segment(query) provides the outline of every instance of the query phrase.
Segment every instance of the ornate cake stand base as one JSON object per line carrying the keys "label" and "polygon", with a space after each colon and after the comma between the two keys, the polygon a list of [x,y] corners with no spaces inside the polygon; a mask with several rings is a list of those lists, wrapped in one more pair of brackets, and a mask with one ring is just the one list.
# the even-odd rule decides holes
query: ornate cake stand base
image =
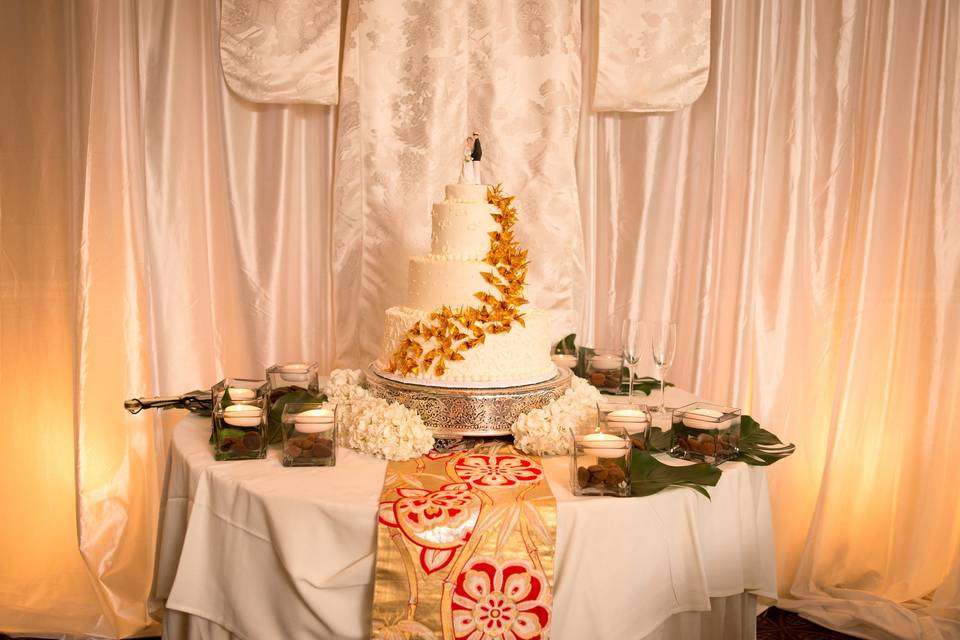
{"label": "ornate cake stand base", "polygon": [[374,366],[370,364],[365,374],[370,391],[376,396],[391,402],[398,402],[417,411],[425,423],[439,437],[464,436],[493,436],[509,434],[511,426],[520,414],[545,405],[562,395],[569,386],[572,375],[567,368],[559,369],[556,377],[541,383],[505,388],[473,389],[442,388],[398,382],[389,380],[378,374]]}

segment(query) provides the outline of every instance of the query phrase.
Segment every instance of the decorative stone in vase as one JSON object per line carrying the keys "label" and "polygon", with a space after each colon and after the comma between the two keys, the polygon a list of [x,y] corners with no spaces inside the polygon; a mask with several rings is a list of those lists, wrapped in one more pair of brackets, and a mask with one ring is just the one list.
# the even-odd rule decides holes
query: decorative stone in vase
{"label": "decorative stone in vase", "polygon": [[266,415],[263,397],[234,401],[228,390],[218,396],[214,403],[213,412],[215,459],[219,461],[264,458],[266,454]]}
{"label": "decorative stone in vase", "polygon": [[284,466],[334,466],[336,462],[336,448],[338,425],[343,415],[336,403],[286,403],[282,410],[282,440],[281,461]]}
{"label": "decorative stone in vase", "polygon": [[610,393],[618,393],[620,389],[623,363],[622,356],[618,350],[597,348],[586,360],[586,374],[588,382],[602,391]]}
{"label": "decorative stone in vase", "polygon": [[735,458],[739,452],[738,444],[740,435],[741,411],[737,408],[702,402],[696,402],[676,410],[673,427],[677,446],[674,455],[680,458],[716,464]]}
{"label": "decorative stone in vase", "polygon": [[571,431],[572,444],[571,461],[571,487],[573,495],[582,496],[600,496],[604,495],[625,497],[631,495],[630,471],[632,456],[632,445],[629,435],[624,428],[599,423],[593,431]]}

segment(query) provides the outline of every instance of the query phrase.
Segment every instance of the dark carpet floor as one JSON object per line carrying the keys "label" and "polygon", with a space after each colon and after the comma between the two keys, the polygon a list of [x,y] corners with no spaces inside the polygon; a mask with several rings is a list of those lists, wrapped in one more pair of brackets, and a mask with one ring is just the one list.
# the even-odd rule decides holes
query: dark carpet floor
{"label": "dark carpet floor", "polygon": [[[826,629],[804,619],[793,613],[776,608],[770,608],[757,618],[757,640],[817,640],[848,639],[853,637]],[[0,632],[0,640],[10,640],[8,636]],[[145,640],[161,640],[158,638],[146,638]]]}
{"label": "dark carpet floor", "polygon": [[757,640],[811,640],[850,639],[854,637],[821,627],[814,623],[802,618],[794,613],[772,607],[758,617],[757,628]]}

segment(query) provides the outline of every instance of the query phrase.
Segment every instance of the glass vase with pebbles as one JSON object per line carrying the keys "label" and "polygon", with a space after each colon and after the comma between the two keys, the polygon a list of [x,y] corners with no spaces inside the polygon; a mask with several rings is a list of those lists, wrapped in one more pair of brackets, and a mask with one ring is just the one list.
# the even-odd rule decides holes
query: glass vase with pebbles
{"label": "glass vase with pebbles", "polygon": [[253,379],[228,377],[214,384],[210,391],[213,401],[220,395],[228,391],[231,397],[235,401],[241,401],[252,400],[266,394],[268,388],[266,379]]}
{"label": "glass vase with pebbles", "polygon": [[735,458],[739,452],[741,412],[738,408],[702,402],[696,402],[676,410],[673,426],[677,445],[673,455],[680,458],[716,464]]}
{"label": "glass vase with pebbles", "polygon": [[628,402],[616,402],[613,397],[608,401],[604,401],[598,404],[598,412],[601,425],[616,427],[623,427],[629,436],[634,447],[645,449],[647,433],[649,425],[649,414],[645,405],[628,401],[629,397],[624,399]]}
{"label": "glass vase with pebbles", "polygon": [[266,369],[268,426],[267,434],[270,443],[280,442],[282,429],[281,419],[283,407],[287,402],[300,403],[321,401],[326,398],[321,396],[319,385],[318,367],[316,363],[293,362],[289,363],[278,363]]}
{"label": "glass vase with pebbles", "polygon": [[620,389],[623,364],[622,354],[619,350],[610,348],[597,348],[586,360],[586,377],[589,383],[601,390],[610,393],[618,393]]}
{"label": "glass vase with pebbles", "polygon": [[234,401],[228,389],[215,398],[213,413],[215,460],[263,459],[266,454],[266,416],[263,397]]}
{"label": "glass vase with pebbles", "polygon": [[343,418],[343,412],[337,403],[294,403],[290,402],[283,407],[282,418],[282,438],[281,461],[284,466],[334,466],[336,461],[336,447],[338,424]]}
{"label": "glass vase with pebbles", "polygon": [[632,455],[632,446],[629,434],[623,427],[600,423],[591,431],[571,431],[572,444],[571,461],[571,487],[573,495],[582,496],[600,496],[604,495],[625,497],[631,494],[630,470]]}

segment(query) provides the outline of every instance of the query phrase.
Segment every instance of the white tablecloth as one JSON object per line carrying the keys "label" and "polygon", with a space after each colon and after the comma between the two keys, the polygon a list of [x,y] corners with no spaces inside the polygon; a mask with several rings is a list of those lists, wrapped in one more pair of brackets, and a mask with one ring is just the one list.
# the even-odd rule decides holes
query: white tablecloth
{"label": "white tablecloth", "polygon": [[[153,605],[167,608],[164,636],[168,638],[242,639],[299,638],[365,638],[369,631],[376,543],[376,513],[386,462],[341,448],[332,468],[283,468],[273,447],[263,461],[214,462],[209,442],[209,419],[189,416],[175,427],[162,506]],[[776,583],[768,489],[763,468],[728,462],[710,501],[689,489],[671,489],[643,498],[576,498],[569,491],[569,459],[558,457],[543,459],[558,510],[553,637],[559,640],[595,638],[754,638],[757,596],[775,599]]]}

